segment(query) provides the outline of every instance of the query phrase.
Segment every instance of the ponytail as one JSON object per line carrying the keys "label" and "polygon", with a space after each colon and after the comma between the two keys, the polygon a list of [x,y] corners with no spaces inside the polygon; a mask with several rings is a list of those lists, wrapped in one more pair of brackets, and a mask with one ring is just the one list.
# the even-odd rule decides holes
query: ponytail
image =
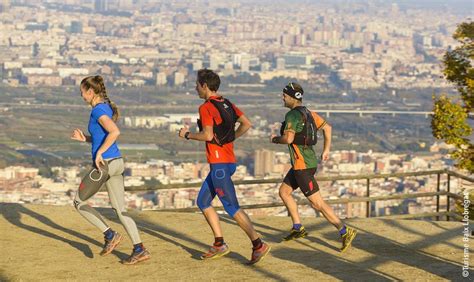
{"label": "ponytail", "polygon": [[115,123],[117,121],[120,115],[117,105],[109,99],[108,102],[113,111],[113,114],[112,119]]}

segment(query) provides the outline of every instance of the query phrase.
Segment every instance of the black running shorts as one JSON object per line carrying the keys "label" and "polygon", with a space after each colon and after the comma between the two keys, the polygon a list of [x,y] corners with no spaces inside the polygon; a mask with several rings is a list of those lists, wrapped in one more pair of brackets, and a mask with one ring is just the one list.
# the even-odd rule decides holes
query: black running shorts
{"label": "black running shorts", "polygon": [[308,197],[315,193],[319,191],[319,186],[314,177],[314,175],[316,172],[316,168],[312,168],[300,170],[294,170],[292,167],[288,172],[283,181],[283,182],[291,187],[295,190],[299,188],[307,198]]}

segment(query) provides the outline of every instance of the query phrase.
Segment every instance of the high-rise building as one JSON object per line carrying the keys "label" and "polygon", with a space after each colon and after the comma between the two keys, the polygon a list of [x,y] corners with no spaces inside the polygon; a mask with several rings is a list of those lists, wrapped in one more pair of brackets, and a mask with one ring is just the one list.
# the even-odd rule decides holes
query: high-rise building
{"label": "high-rise building", "polygon": [[241,59],[241,63],[240,68],[242,72],[248,72],[249,70],[250,61],[249,60],[247,57]]}
{"label": "high-rise building", "polygon": [[269,150],[263,149],[259,150],[256,150],[254,154],[254,175],[257,177],[263,177],[268,174],[272,172],[273,172],[274,162],[275,152]]}
{"label": "high-rise building", "polygon": [[95,0],[95,4],[94,7],[96,12],[104,12],[108,10],[108,5],[107,0]]}
{"label": "high-rise building", "polygon": [[184,74],[183,74],[179,72],[175,72],[174,77],[174,85],[177,86],[182,85],[184,82],[185,77]]}
{"label": "high-rise building", "polygon": [[284,70],[285,68],[285,59],[281,57],[279,57],[278,59],[277,57],[276,64],[276,69],[279,70]]}
{"label": "high-rise building", "polygon": [[10,0],[2,0],[0,3],[0,13],[5,12],[7,12],[9,10],[10,6],[11,5]]}
{"label": "high-rise building", "polygon": [[128,10],[133,9],[134,4],[132,3],[135,1],[131,0],[119,0],[118,3],[118,8],[121,10]]}
{"label": "high-rise building", "polygon": [[423,36],[422,40],[424,48],[425,47],[432,47],[432,37],[428,35],[427,36]]}
{"label": "high-rise building", "polygon": [[82,33],[83,31],[83,26],[82,22],[78,21],[72,21],[71,24],[71,30],[70,28],[71,33]]}
{"label": "high-rise building", "polygon": [[209,57],[209,68],[212,70],[216,70],[218,69],[221,62],[221,58],[216,54],[211,54]]}
{"label": "high-rise building", "polygon": [[261,65],[261,71],[268,71],[270,70],[270,66],[271,66],[269,62],[263,62]]}
{"label": "high-rise building", "polygon": [[197,60],[195,61],[194,61],[192,66],[193,70],[193,71],[197,71],[203,68],[203,64],[202,60]]}
{"label": "high-rise building", "polygon": [[286,67],[287,66],[297,66],[308,65],[311,63],[311,59],[308,55],[300,53],[289,53],[285,54],[281,57],[284,59]]}
{"label": "high-rise building", "polygon": [[283,46],[289,46],[294,45],[295,41],[295,36],[291,34],[282,34],[280,37],[280,44]]}
{"label": "high-rise building", "polygon": [[226,62],[224,65],[224,69],[227,70],[233,70],[233,63],[231,62]]}
{"label": "high-rise building", "polygon": [[235,65],[240,66],[243,54],[242,53],[240,54],[234,54],[232,57],[234,66]]}
{"label": "high-rise building", "polygon": [[37,57],[38,56],[40,51],[40,47],[38,43],[36,42],[32,45],[31,50],[32,50],[31,53],[33,57]]}
{"label": "high-rise building", "polygon": [[306,35],[304,34],[300,34],[295,36],[295,45],[298,46],[305,46],[306,44]]}
{"label": "high-rise building", "polygon": [[393,15],[397,15],[399,12],[399,7],[397,3],[392,3],[391,6],[391,12]]}
{"label": "high-rise building", "polygon": [[156,85],[166,85],[167,83],[167,77],[166,73],[162,72],[161,72],[156,75]]}

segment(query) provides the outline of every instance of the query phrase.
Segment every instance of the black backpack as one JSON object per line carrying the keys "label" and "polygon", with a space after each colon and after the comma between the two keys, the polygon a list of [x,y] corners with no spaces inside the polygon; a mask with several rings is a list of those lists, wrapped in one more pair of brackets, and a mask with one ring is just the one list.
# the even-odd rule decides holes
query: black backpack
{"label": "black backpack", "polygon": [[[211,99],[209,100],[217,109],[219,113],[222,120],[223,121],[219,124],[217,126],[215,120],[213,126],[214,138],[210,142],[217,145],[222,146],[225,144],[233,142],[235,139],[235,124],[238,118],[236,113],[231,102],[224,98],[221,100]],[[200,131],[204,130],[203,129],[201,119],[198,119],[198,126]]]}
{"label": "black backpack", "polygon": [[[293,109],[300,112],[303,118],[303,129],[299,133],[295,133],[294,139],[292,144],[310,146],[317,144],[317,127],[313,117],[311,113],[305,106],[300,106]],[[284,134],[284,130],[286,126],[286,122],[284,121],[281,126],[280,133],[282,135]]]}

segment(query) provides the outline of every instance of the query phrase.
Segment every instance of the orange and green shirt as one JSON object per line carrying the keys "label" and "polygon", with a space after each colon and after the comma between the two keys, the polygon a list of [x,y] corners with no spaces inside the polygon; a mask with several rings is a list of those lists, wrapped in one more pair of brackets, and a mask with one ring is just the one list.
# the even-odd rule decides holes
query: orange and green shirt
{"label": "orange and green shirt", "polygon": [[[291,159],[291,163],[294,170],[299,170],[312,168],[316,168],[318,164],[318,160],[315,152],[312,146],[299,145],[293,144],[288,144]],[[301,112],[295,109],[291,109],[286,115],[285,118],[286,126],[284,131],[290,131],[296,133],[302,132],[304,125],[304,120]],[[322,128],[326,123],[324,119],[315,112],[311,112],[317,128],[318,130]]]}

